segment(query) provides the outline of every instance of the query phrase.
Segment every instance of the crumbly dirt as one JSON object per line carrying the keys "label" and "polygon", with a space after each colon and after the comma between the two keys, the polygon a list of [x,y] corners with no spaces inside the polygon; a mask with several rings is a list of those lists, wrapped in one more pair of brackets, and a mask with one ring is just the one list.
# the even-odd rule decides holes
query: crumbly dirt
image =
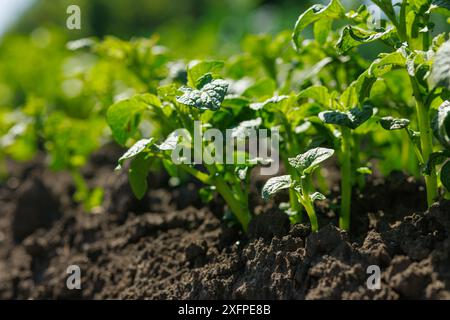
{"label": "crumbly dirt", "polygon": [[[94,214],[85,212],[71,199],[75,191],[69,175],[62,173],[54,173],[44,168],[42,158],[25,165],[10,164],[10,178],[0,186],[0,299],[54,298],[83,299],[121,298],[128,299],[450,299],[450,201],[441,201],[425,212],[424,186],[419,182],[397,171],[386,179],[370,178],[363,190],[354,192],[352,229],[350,235],[337,229],[335,208],[339,200],[337,196],[316,205],[322,230],[311,234],[307,224],[290,225],[288,217],[272,203],[265,204],[258,200],[257,193],[261,183],[257,183],[252,197],[253,211],[258,214],[251,223],[247,237],[221,218],[224,204],[217,200],[208,205],[202,204],[198,195],[199,184],[188,182],[179,187],[170,187],[166,175],[152,175],[149,179],[150,190],[144,200],[138,201],[133,196],[124,173],[113,171],[119,150],[110,146],[96,153],[83,172],[90,185],[105,187],[104,205]],[[81,290],[68,290],[66,285],[68,265],[78,265],[81,270]],[[367,288],[367,268],[375,264],[381,269],[381,289],[372,291]]]}

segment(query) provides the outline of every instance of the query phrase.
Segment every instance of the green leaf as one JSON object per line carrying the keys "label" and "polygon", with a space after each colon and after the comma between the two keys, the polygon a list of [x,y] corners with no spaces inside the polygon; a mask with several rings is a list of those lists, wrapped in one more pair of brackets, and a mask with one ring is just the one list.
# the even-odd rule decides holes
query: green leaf
{"label": "green leaf", "polygon": [[409,0],[409,2],[413,8],[416,13],[422,13],[428,10],[432,1],[430,0]]}
{"label": "green leaf", "polygon": [[339,54],[343,54],[347,52],[351,49],[360,45],[373,42],[379,39],[385,39],[391,36],[394,30],[392,27],[384,31],[378,32],[365,30],[357,27],[351,26],[346,26],[343,30],[336,46],[338,50]]}
{"label": "green leaf", "polygon": [[[345,9],[339,0],[331,0],[331,2],[326,6],[319,4],[313,6],[307,10],[301,15],[299,17],[295,24],[294,31],[292,35],[292,39],[295,47],[298,50],[300,46],[299,39],[301,32],[309,25],[313,23],[329,23],[329,20],[337,19],[345,16]],[[320,39],[321,41],[324,39]]]}
{"label": "green leaf", "polygon": [[[446,0],[433,0],[432,3],[432,7],[437,8],[443,8],[449,10],[450,10],[450,1]],[[432,10],[431,8],[430,10]]]}
{"label": "green leaf", "polygon": [[410,122],[408,119],[401,119],[390,117],[385,117],[379,120],[382,127],[386,130],[398,130],[403,129],[409,126]]}
{"label": "green leaf", "polygon": [[328,37],[331,33],[333,20],[329,19],[324,19],[319,23],[315,23],[314,26],[314,37],[319,44],[324,45],[327,41]]}
{"label": "green leaf", "polygon": [[450,41],[446,41],[440,48],[437,52],[435,58],[434,63],[432,69],[432,73],[431,78],[436,87],[443,87],[450,91]]}
{"label": "green leaf", "polygon": [[450,149],[450,101],[444,101],[440,107],[439,106],[438,112],[436,117],[433,121],[433,126],[434,134],[445,147]]}
{"label": "green leaf", "polygon": [[127,142],[128,138],[132,137],[137,131],[143,111],[152,106],[157,107],[161,106],[160,100],[155,96],[151,94],[143,94],[141,95],[137,95],[129,99],[123,100],[114,104],[108,108],[106,118],[107,122],[111,129],[114,138],[119,144],[123,145]]}
{"label": "green leaf", "polygon": [[272,96],[277,87],[276,83],[273,79],[269,78],[263,78],[258,80],[258,81],[247,88],[246,89],[242,94],[242,96],[251,98],[254,97],[259,98],[259,99]]}
{"label": "green leaf", "polygon": [[306,81],[310,80],[318,75],[325,67],[333,62],[333,58],[329,57],[326,57],[318,62],[312,66],[303,71],[301,77],[298,77],[303,81],[307,82]]}
{"label": "green leaf", "polygon": [[368,167],[360,167],[356,169],[356,173],[357,172],[364,175],[370,175],[374,172]]}
{"label": "green leaf", "polygon": [[172,160],[163,159],[162,162],[164,168],[169,175],[170,177],[174,177],[178,178],[180,174],[179,173],[177,165],[176,165],[170,161]]}
{"label": "green leaf", "polygon": [[149,139],[142,139],[137,142],[131,147],[119,158],[118,163],[118,167],[115,169],[120,169],[125,161],[127,160],[135,157],[145,150],[145,149],[153,144],[154,140],[155,139],[151,138]]}
{"label": "green leaf", "polygon": [[[177,96],[176,100],[180,103],[203,110],[212,110],[214,111],[219,109],[224,99],[228,89],[228,84],[226,81],[218,79],[219,80],[213,80],[209,77],[203,80],[204,85],[199,89],[195,89],[188,87],[183,87],[179,90],[183,92],[183,96]],[[211,82],[204,82],[208,80]]]}
{"label": "green leaf", "polygon": [[354,106],[358,105],[358,94],[357,81],[354,81],[347,87],[341,95],[339,101],[341,105],[344,110],[350,110],[355,107]]}
{"label": "green leaf", "polygon": [[242,110],[240,109],[246,106],[250,106],[251,108],[251,102],[250,100],[243,97],[237,96],[227,96],[224,100],[222,104],[222,107],[228,107],[237,110]]}
{"label": "green leaf", "polygon": [[291,166],[295,168],[304,175],[310,173],[321,163],[333,156],[334,150],[326,148],[314,148],[304,153],[299,155],[294,158],[289,158],[289,162]]}
{"label": "green leaf", "polygon": [[242,139],[248,137],[249,135],[250,130],[260,128],[258,127],[262,124],[262,120],[259,116],[258,118],[241,122],[239,125],[231,130],[231,136],[234,138]]}
{"label": "green leaf", "polygon": [[418,72],[418,66],[420,66],[426,63],[425,57],[425,53],[423,52],[421,53],[413,53],[409,55],[406,61],[406,68],[408,73],[411,77],[415,77],[417,72]]}
{"label": "green leaf", "polygon": [[297,100],[299,101],[303,99],[312,99],[316,101],[323,106],[328,108],[332,106],[332,99],[330,94],[328,88],[327,88],[323,86],[312,86],[300,92],[297,96]]}
{"label": "green leaf", "polygon": [[448,191],[450,191],[450,161],[449,161],[442,167],[441,172],[441,181],[443,185],[447,190]]}
{"label": "green leaf", "polygon": [[211,73],[208,73],[202,76],[196,81],[195,88],[201,89],[203,87],[207,84],[213,81],[213,77]]}
{"label": "green leaf", "polygon": [[361,5],[356,11],[352,10],[346,13],[346,17],[349,19],[353,20],[354,22],[358,24],[367,23],[367,21],[371,16],[370,12],[368,10],[366,5]]}
{"label": "green leaf", "polygon": [[178,129],[170,134],[169,135],[164,142],[159,145],[158,148],[159,150],[164,151],[170,151],[175,150],[178,143],[179,143],[180,137],[182,137],[182,135],[180,131]]}
{"label": "green leaf", "polygon": [[373,106],[365,104],[361,109],[357,107],[347,112],[335,111],[324,111],[319,114],[319,118],[325,123],[329,124],[333,124],[346,127],[353,129],[357,128],[372,117],[373,113]]}
{"label": "green leaf", "polygon": [[380,77],[386,73],[392,70],[392,68],[397,66],[402,67],[406,67],[406,58],[404,52],[400,49],[392,53],[379,55],[381,56],[373,62],[369,68],[368,75],[372,77]]}
{"label": "green leaf", "polygon": [[315,202],[316,201],[321,201],[326,200],[326,198],[322,193],[318,192],[314,192],[314,193],[310,195],[310,197],[311,201]]}
{"label": "green leaf", "polygon": [[440,151],[438,152],[434,152],[430,154],[429,158],[422,171],[424,175],[430,175],[432,171],[436,166],[441,164],[445,162],[446,160],[450,158],[450,152],[448,151]]}
{"label": "green leaf", "polygon": [[194,88],[198,88],[197,85],[199,79],[209,73],[214,77],[220,76],[219,73],[224,67],[224,61],[218,61],[212,60],[202,61],[194,60],[189,63],[187,68],[188,80],[188,85]]}
{"label": "green leaf", "polygon": [[366,71],[359,76],[357,80],[353,81],[345,90],[342,94],[339,101],[342,106],[344,110],[350,110],[355,106],[363,103],[366,99],[370,97],[371,90],[377,79],[373,77],[369,76],[367,69]]}
{"label": "green leaf", "polygon": [[147,177],[150,169],[151,163],[143,154],[139,154],[131,163],[130,168],[128,173],[129,181],[130,185],[135,196],[139,199],[143,198],[148,188]]}
{"label": "green leaf", "polygon": [[250,104],[250,108],[254,110],[260,110],[270,105],[275,105],[289,98],[289,96],[285,95],[281,96],[275,96],[264,101],[265,102],[254,103]]}
{"label": "green leaf", "polygon": [[291,176],[289,175],[283,175],[285,176],[280,176],[271,178],[267,181],[262,189],[262,197],[264,200],[268,200],[272,195],[280,191],[281,190],[290,188],[292,184]]}

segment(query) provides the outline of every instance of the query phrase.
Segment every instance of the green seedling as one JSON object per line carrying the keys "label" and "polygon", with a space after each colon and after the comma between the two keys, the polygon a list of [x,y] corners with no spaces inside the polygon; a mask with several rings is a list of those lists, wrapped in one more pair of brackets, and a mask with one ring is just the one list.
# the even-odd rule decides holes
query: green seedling
{"label": "green seedling", "polygon": [[[352,108],[363,105],[365,100],[369,98],[376,82],[392,70],[401,69],[407,71],[416,106],[416,122],[419,129],[420,148],[415,149],[418,158],[423,164],[428,163],[434,150],[430,113],[433,104],[438,99],[442,99],[438,87],[448,86],[448,47],[444,44],[446,35],[442,34],[432,39],[431,35],[434,25],[430,20],[433,12],[448,14],[448,4],[444,1],[412,1],[404,0],[397,4],[400,10],[395,10],[391,0],[382,0],[374,1],[385,14],[388,20],[375,21],[365,6],[345,14],[345,10],[339,0],[332,0],[328,6],[316,5],[299,17],[294,29],[293,38],[294,44],[298,48],[300,43],[299,39],[302,31],[310,24],[314,24],[315,37],[318,42],[324,42],[324,30],[331,30],[333,20],[347,20],[351,22],[340,31],[340,37],[336,44],[337,52],[343,56],[361,45],[379,41],[392,48],[393,52],[383,53],[343,92],[340,99],[344,109],[323,113],[319,117],[326,123],[336,124],[345,129],[340,131],[342,139],[341,149],[342,175],[342,209],[340,223],[343,228],[348,229],[350,205],[349,197],[350,173],[350,150],[352,146],[352,130],[358,125],[359,119],[365,119],[367,113],[362,109]],[[433,164],[429,164],[429,170],[425,176],[428,204],[430,205],[437,199],[438,189],[436,171]],[[428,83],[433,68],[434,88]],[[436,51],[441,47],[434,59]]]}
{"label": "green seedling", "polygon": [[295,193],[299,202],[305,209],[308,215],[311,225],[312,232],[317,232],[319,228],[317,217],[314,207],[314,201],[319,200],[324,200],[325,196],[319,192],[315,192],[313,189],[311,177],[312,173],[318,168],[321,163],[333,156],[335,150],[323,148],[315,148],[297,156],[297,157],[288,159],[290,164],[299,174],[295,177],[288,175],[280,176],[269,179],[264,186],[262,190],[262,197],[266,200],[276,193],[282,190],[287,189],[291,192]]}
{"label": "green seedling", "polygon": [[[108,120],[116,139],[122,142],[137,134],[138,126],[141,118],[147,112],[151,113],[154,119],[163,123],[170,123],[184,129],[173,131],[162,143],[158,144],[159,137],[138,140],[119,160],[119,169],[125,160],[131,160],[129,172],[129,178],[133,191],[139,198],[143,197],[147,189],[147,182],[146,177],[154,160],[162,161],[167,171],[173,175],[177,175],[178,170],[187,173],[208,186],[202,190],[202,198],[210,199],[209,193],[215,191],[222,196],[228,207],[244,230],[246,230],[251,219],[248,202],[250,175],[252,168],[263,161],[262,159],[251,159],[245,151],[227,150],[227,157],[246,159],[244,162],[227,162],[222,162],[223,155],[216,147],[210,137],[203,137],[204,128],[215,128],[220,127],[221,117],[216,113],[224,112],[221,107],[228,89],[228,83],[220,79],[213,79],[211,73],[207,73],[196,78],[192,69],[187,71],[190,78],[189,84],[195,83],[195,86],[184,86],[172,92],[161,90],[159,97],[149,94],[138,96],[111,106],[108,112]],[[234,139],[246,134],[247,130],[257,128],[262,120],[253,119],[239,123],[227,133]],[[197,148],[198,142],[194,139],[200,139],[200,148]],[[210,68],[197,65],[197,68]],[[204,162],[196,160],[203,158]]]}
{"label": "green seedling", "polygon": [[374,109],[370,104],[365,104],[361,108],[357,107],[353,108],[348,111],[342,111],[336,110],[320,112],[319,118],[326,124],[335,126],[339,132],[340,139],[335,143],[340,145],[338,156],[341,167],[341,209],[339,221],[340,227],[345,230],[349,230],[350,226],[351,201],[353,180],[352,182],[352,177],[355,173],[355,167],[352,163],[353,148],[355,148],[355,139],[354,130],[370,119],[373,115]]}
{"label": "green seedling", "polygon": [[[388,21],[383,21],[384,26],[375,30],[359,29],[355,32],[355,26],[350,25],[344,28],[337,46],[339,52],[343,54],[353,48],[366,43],[380,40],[397,51],[390,53],[382,54],[370,67],[361,80],[361,89],[365,90],[367,96],[377,78],[394,69],[401,68],[407,71],[416,106],[416,120],[420,136],[420,150],[422,163],[428,163],[434,148],[430,117],[431,106],[436,98],[436,92],[427,82],[433,62],[434,51],[442,45],[445,35],[438,35],[433,40],[431,36],[434,25],[430,20],[431,15],[434,11],[448,13],[448,4],[444,1],[409,1],[405,0],[397,5],[401,8],[396,11],[391,0],[374,1],[387,16]],[[429,174],[425,176],[428,204],[430,205],[437,199],[438,193],[436,171],[431,164]],[[445,67],[435,72],[439,84],[445,83]],[[448,55],[444,58],[439,58],[439,54],[436,60],[448,59]]]}

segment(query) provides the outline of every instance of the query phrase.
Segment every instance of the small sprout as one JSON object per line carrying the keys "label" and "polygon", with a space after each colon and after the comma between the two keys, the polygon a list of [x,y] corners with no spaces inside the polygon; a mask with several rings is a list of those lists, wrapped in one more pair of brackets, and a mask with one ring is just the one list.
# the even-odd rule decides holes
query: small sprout
{"label": "small sprout", "polygon": [[289,163],[299,172],[300,176],[299,178],[288,175],[280,176],[269,179],[264,186],[262,190],[262,195],[263,199],[267,200],[274,194],[282,190],[287,189],[291,192],[295,192],[299,203],[304,207],[310,219],[312,231],[316,232],[319,228],[313,202],[320,200],[325,200],[325,196],[319,192],[311,190],[312,186],[311,175],[318,166],[326,160],[333,156],[335,150],[323,148],[315,148],[297,156],[297,157],[289,159]]}

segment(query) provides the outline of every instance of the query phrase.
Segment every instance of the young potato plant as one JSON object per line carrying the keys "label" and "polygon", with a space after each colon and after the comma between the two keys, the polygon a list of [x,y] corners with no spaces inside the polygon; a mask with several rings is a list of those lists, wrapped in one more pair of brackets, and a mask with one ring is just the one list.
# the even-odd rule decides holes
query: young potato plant
{"label": "young potato plant", "polygon": [[[358,154],[359,148],[356,130],[373,116],[375,109],[368,99],[360,106],[356,100],[351,100],[351,91],[354,89],[352,84],[338,99],[336,91],[330,94],[327,88],[319,86],[309,88],[299,94],[299,97],[315,99],[325,108],[330,108],[333,110],[323,111],[318,114],[318,117],[325,126],[321,126],[316,120],[315,125],[321,127],[323,133],[327,135],[329,141],[337,152],[339,163],[341,167],[341,209],[339,223],[340,227],[345,230],[349,230],[350,224],[352,186],[356,183],[357,170],[361,171],[359,155]],[[314,122],[314,119],[309,120]]]}
{"label": "young potato plant", "polygon": [[291,192],[295,193],[299,202],[304,208],[308,215],[311,225],[312,232],[317,232],[319,228],[317,217],[314,207],[314,201],[319,200],[325,200],[325,196],[319,192],[313,190],[313,186],[311,176],[315,169],[323,162],[333,156],[335,150],[324,148],[315,148],[288,160],[290,164],[298,173],[298,175],[285,175],[271,178],[267,181],[262,190],[262,195],[263,199],[267,200],[273,195],[282,190],[287,189]]}
{"label": "young potato plant", "polygon": [[[345,230],[349,230],[350,226],[351,199],[352,191],[352,186],[354,182],[352,178],[356,173],[356,169],[352,162],[352,155],[355,154],[353,150],[358,147],[355,143],[355,138],[354,131],[360,126],[371,118],[375,109],[369,102],[365,102],[361,107],[357,106],[348,110],[348,106],[341,109],[321,112],[319,115],[320,120],[326,124],[336,126],[339,133],[336,144],[340,144],[339,153],[339,161],[341,168],[341,209],[339,221],[340,227]],[[359,162],[355,164],[359,167]]]}
{"label": "young potato plant", "polygon": [[[328,91],[326,87],[316,90],[310,85],[315,84],[319,85],[330,84],[331,89],[340,88],[340,84],[345,82],[345,79],[354,77],[362,69],[360,59],[353,59],[343,62],[335,52],[331,41],[319,43],[312,41],[302,43],[301,49],[295,54],[288,46],[285,33],[282,33],[270,42],[268,36],[251,37],[250,41],[246,41],[246,47],[250,52],[252,60],[262,61],[265,67],[270,60],[270,68],[264,67],[263,70],[273,70],[267,73],[276,81],[277,85],[276,89],[263,90],[261,85],[256,95],[247,95],[250,90],[246,90],[240,98],[245,100],[256,117],[262,118],[262,126],[268,128],[279,127],[281,140],[280,157],[288,174],[299,180],[298,171],[289,164],[289,158],[293,157],[301,152],[321,145],[325,140],[308,119],[317,115],[323,109],[322,104],[312,101],[317,99],[321,103],[322,90]],[[279,204],[289,216],[294,223],[302,221],[303,209],[298,200],[294,189],[289,189],[289,204]],[[314,177],[323,193],[328,191],[328,186],[319,169]],[[299,89],[304,89],[300,95],[295,94]],[[277,59],[272,58],[275,53],[279,55]]]}
{"label": "young potato plant", "polygon": [[[415,99],[415,120],[417,125],[420,142],[420,148],[414,150],[420,150],[419,161],[427,164],[434,149],[431,125],[431,113],[433,104],[442,97],[440,92],[431,86],[428,81],[436,50],[442,45],[445,39],[445,34],[437,35],[433,40],[431,34],[434,25],[430,20],[431,15],[434,11],[448,13],[448,6],[445,2],[428,0],[420,1],[403,1],[398,5],[400,9],[397,14],[391,1],[381,0],[375,2],[390,20],[384,23],[386,28],[374,30],[362,30],[368,37],[363,37],[353,32],[354,26],[347,26],[342,32],[341,38],[337,46],[342,53],[349,51],[352,47],[377,40],[383,41],[393,49],[391,53],[381,54],[379,58],[374,61],[366,73],[361,76],[365,79],[361,88],[369,94],[372,87],[371,83],[391,70],[400,68],[405,70],[409,76],[410,85]],[[438,198],[438,190],[435,166],[430,165],[428,173],[425,177],[428,203],[430,205]]]}
{"label": "young potato plant", "polygon": [[[283,95],[281,96],[275,96],[263,102],[250,104],[251,109],[256,111],[256,113],[263,121],[264,126],[268,128],[278,127],[282,138],[280,154],[281,159],[288,174],[294,179],[300,180],[300,172],[290,165],[290,159],[306,148],[307,139],[299,139],[300,136],[307,137],[302,133],[309,128],[308,124],[302,121],[311,114],[311,110],[307,108],[299,109],[297,105],[296,97],[292,95],[291,96]],[[289,188],[289,208],[286,212],[294,222],[301,222],[302,218],[302,207],[299,200],[298,195],[294,188]]]}
{"label": "young potato plant", "polygon": [[[228,207],[244,230],[246,230],[251,219],[248,200],[251,169],[262,161],[251,157],[245,150],[226,150],[226,157],[232,157],[233,161],[223,161],[223,150],[217,150],[214,143],[217,138],[222,145],[220,129],[215,129],[215,134],[203,135],[206,128],[222,128],[224,119],[230,121],[230,110],[221,107],[228,90],[229,83],[221,79],[214,79],[212,75],[224,65],[219,62],[205,61],[189,65],[188,70],[188,85],[177,88],[170,85],[158,88],[159,95],[147,94],[139,95],[112,105],[108,110],[107,119],[117,141],[124,144],[131,138],[139,136],[138,126],[145,113],[149,113],[153,120],[167,125],[172,131],[166,138],[155,136],[137,141],[119,160],[120,169],[125,160],[131,160],[128,174],[132,189],[138,198],[143,198],[147,188],[147,175],[153,161],[161,161],[171,175],[178,176],[180,171],[189,174],[207,186],[202,191],[202,195],[215,191],[221,195]],[[235,127],[227,132],[227,136],[237,140],[249,130],[259,126],[260,119],[239,122]],[[244,158],[244,162],[235,160]],[[235,123],[238,119],[231,118]]]}
{"label": "young potato plant", "polygon": [[[395,10],[392,0],[378,0],[374,2],[386,16],[388,20],[380,19],[376,20],[363,5],[358,10],[346,13],[339,0],[332,0],[327,6],[315,5],[300,16],[294,28],[293,37],[294,45],[299,49],[301,32],[310,24],[314,24],[314,34],[317,41],[324,41],[325,36],[332,28],[333,20],[346,20],[351,23],[340,30],[340,37],[336,44],[336,50],[341,56],[359,55],[354,51],[358,46],[376,41],[380,41],[392,48],[392,52],[383,53],[343,91],[337,105],[333,102],[328,106],[335,110],[322,112],[319,116],[324,123],[338,126],[341,145],[339,154],[342,170],[342,196],[340,225],[344,230],[349,228],[350,201],[352,168],[351,149],[355,146],[352,132],[371,117],[374,109],[370,104],[371,93],[376,82],[393,69],[401,69],[407,72],[415,101],[415,115],[412,119],[419,129],[417,135],[413,130],[407,131],[419,160],[423,164],[429,163],[425,178],[429,206],[438,198],[438,189],[435,165],[429,161],[434,149],[431,125],[431,109],[438,101],[442,101],[444,92],[441,88],[430,86],[429,80],[436,52],[445,42],[446,34],[441,34],[432,39],[432,30],[434,26],[430,19],[433,12],[448,14],[449,7],[447,2],[427,0],[415,1],[404,0],[397,4],[400,10]],[[438,52],[435,63],[442,65],[437,72],[438,83],[443,84],[448,76],[448,64],[438,56],[449,56]],[[407,127],[404,122],[393,124],[391,129]],[[393,119],[384,119],[386,128],[391,126],[386,123]],[[420,140],[419,146],[415,143]]]}

